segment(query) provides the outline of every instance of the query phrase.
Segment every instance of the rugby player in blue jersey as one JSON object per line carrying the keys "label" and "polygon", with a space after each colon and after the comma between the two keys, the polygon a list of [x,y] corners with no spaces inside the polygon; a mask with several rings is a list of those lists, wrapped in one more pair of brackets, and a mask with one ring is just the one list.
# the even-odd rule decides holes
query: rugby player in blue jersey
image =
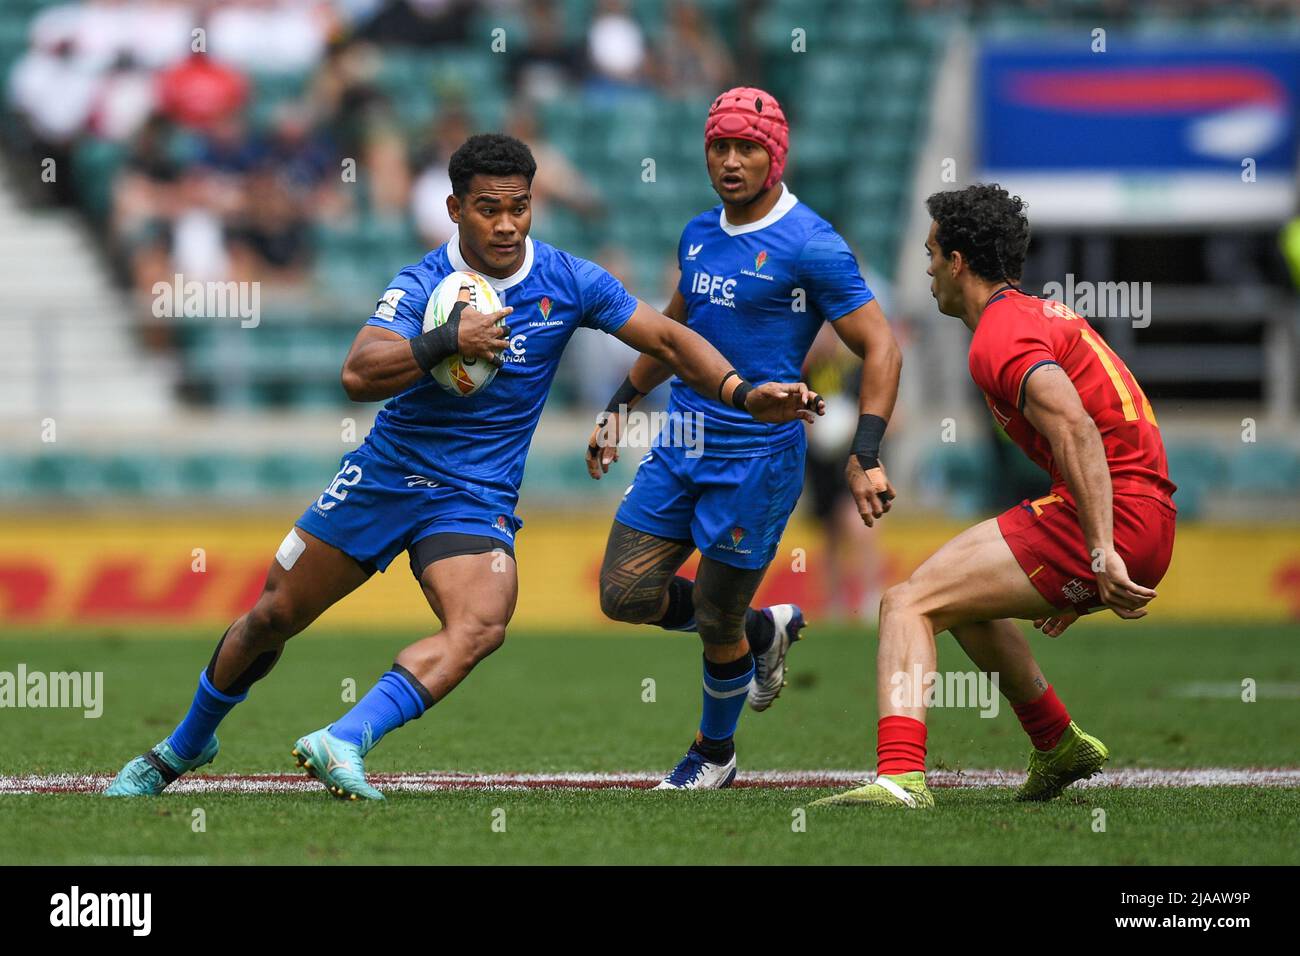
{"label": "rugby player in blue jersey", "polygon": [[[339,472],[280,544],[256,605],[228,628],[200,677],[190,710],[170,736],[126,765],[106,791],[111,795],[156,795],[183,773],[212,762],[218,751],[215,727],[275,665],[288,640],[403,552],[443,630],[403,648],[392,667],[360,701],[331,725],[298,739],[293,754],[335,797],[383,799],[365,779],[364,756],[386,733],[419,716],[458,685],[479,661],[501,646],[517,598],[514,538],[523,523],[514,514],[527,451],[563,350],[577,327],[597,328],[654,357],[699,391],[701,404],[721,403],[738,416],[772,422],[810,421],[821,402],[801,384],[749,385],[703,337],[632,297],[603,268],[527,237],[531,224],[530,187],[537,166],[526,145],[511,137],[489,133],[469,138],[450,158],[448,211],[459,230],[446,244],[397,274],[351,347],[342,369],[342,385],[355,402],[389,399],[362,446],[344,456]],[[469,270],[485,276],[508,307],[487,315],[459,305],[448,323],[425,333],[423,319],[432,292],[449,272]],[[437,387],[428,372],[456,352],[501,366],[492,385],[466,398]],[[509,329],[496,325],[509,314]]]}
{"label": "rugby player in blue jersey", "polygon": [[[600,604],[608,617],[676,630],[697,630],[704,646],[703,714],[694,743],[657,789],[715,789],[731,785],[736,773],[734,735],[745,700],[760,712],[769,706],[783,687],[786,655],[804,625],[802,611],[791,603],[758,610],[749,608],[802,489],[806,438],[800,422],[766,423],[696,395],[687,379],[673,379],[667,424],[644,457],[612,525],[600,578]],[[665,313],[716,345],[739,375],[755,382],[796,379],[818,329],[826,320],[863,361],[859,424],[845,474],[866,525],[888,512],[894,492],[879,461],[880,442],[896,400],[902,356],[880,306],[863,280],[854,256],[832,226],[795,197],[781,181],[789,142],[783,109],[770,94],[755,88],[734,88],[713,101],[705,127],[705,152],[709,177],[722,203],[688,222],[677,247],[681,279]],[[623,412],[672,375],[673,369],[644,349],[589,441],[586,465],[595,479],[616,459]],[[702,553],[694,583],[676,573],[696,548]],[[698,421],[700,434],[687,444],[680,439]]]}

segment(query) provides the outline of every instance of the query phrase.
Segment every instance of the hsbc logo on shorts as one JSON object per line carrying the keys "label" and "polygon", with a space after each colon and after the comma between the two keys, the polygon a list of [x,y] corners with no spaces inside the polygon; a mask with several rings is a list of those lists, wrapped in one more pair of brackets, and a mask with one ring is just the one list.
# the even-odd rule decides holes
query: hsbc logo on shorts
{"label": "hsbc logo on shorts", "polygon": [[708,295],[710,304],[723,306],[729,308],[735,308],[735,296],[736,279],[719,276],[713,276],[705,272],[695,271],[692,276],[691,293]]}

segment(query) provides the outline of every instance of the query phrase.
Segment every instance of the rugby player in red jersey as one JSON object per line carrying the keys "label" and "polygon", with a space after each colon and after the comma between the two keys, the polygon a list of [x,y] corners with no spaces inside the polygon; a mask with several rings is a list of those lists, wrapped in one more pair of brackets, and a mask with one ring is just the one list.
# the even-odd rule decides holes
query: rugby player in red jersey
{"label": "rugby player in red jersey", "polygon": [[1030,236],[1023,202],[995,184],[933,194],[926,202],[932,221],[926,243],[933,294],[941,312],[961,319],[973,332],[969,368],[999,426],[1051,479],[1050,491],[960,533],[927,559],[907,581],[888,589],[881,604],[877,666],[879,720],[876,781],[818,802],[927,808],[935,802],[925,783],[926,701],[915,677],[936,671],[935,634],[949,630],[979,669],[994,675],[1033,743],[1026,782],[1016,793],[1017,800],[1048,800],[1073,782],[1097,773],[1110,756],[1104,744],[1077,727],[1043,674],[1016,619],[1027,619],[1050,636],[1059,636],[1080,614],[1106,607],[1127,620],[1144,616],[1171,559],[1176,517],[1164,448],[1153,410],[1134,376],[1091,326],[1063,304],[1029,295],[1017,288]]}

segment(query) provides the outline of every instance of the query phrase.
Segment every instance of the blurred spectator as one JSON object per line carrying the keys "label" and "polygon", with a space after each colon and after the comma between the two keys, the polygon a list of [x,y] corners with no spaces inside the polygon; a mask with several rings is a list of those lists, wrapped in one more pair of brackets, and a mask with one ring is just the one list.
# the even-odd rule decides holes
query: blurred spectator
{"label": "blurred spectator", "polygon": [[9,96],[12,106],[25,120],[38,144],[65,145],[82,131],[93,107],[99,85],[99,76],[79,54],[74,37],[69,33],[59,33],[48,28],[34,33],[34,47],[15,64],[10,77]]}
{"label": "blurred spectator", "polygon": [[148,69],[156,69],[178,61],[188,53],[195,12],[185,0],[153,0],[137,3],[126,0],[89,0],[83,3],[69,3],[48,7],[40,12],[33,21],[32,32],[37,44],[41,43],[41,37],[53,33],[72,40],[85,67],[95,72],[105,71],[125,55]]}
{"label": "blurred spectator", "polygon": [[332,44],[313,81],[309,95],[311,112],[321,121],[344,155],[355,157],[360,152],[369,113],[372,109],[381,113],[385,108],[384,95],[377,85],[376,79],[380,66],[380,57],[376,48],[361,42],[349,41]]}
{"label": "blurred spectator", "polygon": [[247,71],[263,73],[301,73],[315,66],[322,57],[334,19],[330,3],[308,1],[284,2],[277,0],[243,0],[218,6],[209,14],[207,28],[207,49],[213,56]]}
{"label": "blurred spectator", "polygon": [[242,196],[242,178],[232,188],[210,169],[179,161],[166,119],[154,118],[145,126],[115,182],[112,224],[116,248],[126,261],[136,293],[146,297],[157,281],[171,281],[173,274],[182,273],[187,280],[223,280],[229,277],[230,266],[225,233],[225,220],[233,213],[231,195]]}
{"label": "blurred spectator", "polygon": [[474,4],[468,0],[389,0],[376,14],[356,32],[356,38],[387,46],[433,46],[463,42],[468,39]]}
{"label": "blurred spectator", "polygon": [[310,233],[304,207],[296,202],[294,193],[281,182],[273,166],[267,164],[249,178],[246,185],[247,199],[242,214],[236,217],[229,230],[231,270],[233,278],[243,281],[258,281],[278,285],[299,283],[305,280],[310,262]]}
{"label": "blurred spectator", "polygon": [[160,107],[166,116],[180,124],[200,129],[210,127],[235,114],[242,108],[248,97],[249,85],[244,76],[232,67],[215,61],[203,53],[194,53],[183,62],[161,72],[158,76],[158,95]]}
{"label": "blurred spectator", "polygon": [[192,49],[193,37],[192,32],[196,24],[195,5],[185,0],[147,0],[126,5],[131,15],[126,52],[143,68],[155,70],[182,60]]}
{"label": "blurred spectator", "polygon": [[312,127],[306,110],[300,106],[284,106],[277,113],[260,160],[262,164],[276,171],[280,184],[304,209],[309,217],[318,221],[336,219],[346,208],[335,172],[339,167],[337,151],[326,134]]}
{"label": "blurred spectator", "polygon": [[819,576],[827,609],[832,616],[875,618],[886,581],[878,538],[883,525],[870,530],[864,526],[843,474],[857,424],[861,362],[843,345],[829,323],[822,326],[808,354],[804,370],[805,382],[828,401],[826,414],[807,429],[806,481],[812,513],[824,532],[825,573]]}
{"label": "blurred spectator", "polygon": [[[10,105],[21,121],[20,126],[27,140],[27,146],[35,158],[53,160],[57,169],[71,169],[74,142],[84,129],[93,109],[99,86],[99,76],[80,54],[76,38],[75,23],[67,18],[51,17],[31,30],[33,48],[18,60],[10,73],[8,92]],[[54,201],[71,205],[77,198],[71,176],[59,175],[50,184]]]}
{"label": "blurred spectator", "polygon": [[448,170],[450,155],[474,132],[469,117],[461,107],[453,106],[444,111],[436,120],[429,140],[416,160],[416,166],[420,168],[411,192],[411,213],[418,232],[426,247],[432,249],[446,242],[457,229],[447,212],[446,201],[452,190]]}
{"label": "blurred spectator", "polygon": [[146,123],[135,140],[113,184],[113,203],[110,226],[115,245],[128,266],[133,286],[139,291],[147,291],[168,269],[170,262],[172,223],[180,208],[182,169],[172,144],[172,127],[164,117],[155,116]]}
{"label": "blurred spectator", "polygon": [[528,5],[527,38],[521,49],[510,58],[508,66],[510,84],[516,94],[525,96],[535,102],[549,101],[562,96],[579,77],[580,53],[571,46],[565,38],[560,10],[556,0],[537,0]]}
{"label": "blurred spectator", "polygon": [[217,122],[196,141],[190,160],[190,171],[201,178],[205,205],[224,217],[238,215],[250,200],[245,191],[247,178],[258,165],[261,157],[260,147],[254,140],[242,116],[232,115]]}
{"label": "blurred spectator", "polygon": [[527,105],[519,104],[511,112],[505,131],[528,144],[537,163],[537,170],[532,187],[533,216],[544,223],[548,208],[552,203],[565,207],[583,218],[592,219],[602,212],[602,206],[599,194],[577,167],[561,151],[543,137],[537,127],[535,111]]}
{"label": "blurred spectator", "polygon": [[695,5],[687,0],[674,0],[669,9],[667,25],[655,46],[653,69],[659,87],[668,95],[683,98],[699,94],[710,95],[731,85],[732,67],[731,57],[706,18]]}
{"label": "blurred spectator", "polygon": [[599,8],[590,25],[587,40],[587,51],[592,73],[588,80],[589,89],[598,96],[616,95],[625,91],[639,88],[644,78],[646,55],[646,43],[641,27],[628,11],[625,0],[600,0]]}
{"label": "blurred spectator", "polygon": [[376,48],[367,43],[349,42],[332,47],[311,91],[312,111],[320,120],[323,132],[334,144],[340,156],[355,163],[360,183],[364,184],[371,209],[382,217],[392,219],[405,214],[411,191],[411,173],[408,164],[406,137],[395,116],[390,99],[377,83],[381,55]]}
{"label": "blurred spectator", "polygon": [[171,267],[155,278],[170,279],[173,273],[181,273],[186,280],[213,281],[227,280],[230,276],[230,261],[225,239],[225,228],[222,215],[213,207],[208,183],[199,171],[188,171],[182,180],[180,208],[173,223],[171,253]]}
{"label": "blurred spectator", "polygon": [[89,129],[99,137],[117,142],[127,141],[140,129],[153,112],[156,102],[156,88],[152,74],[137,63],[132,55],[124,53],[101,81],[89,121]]}

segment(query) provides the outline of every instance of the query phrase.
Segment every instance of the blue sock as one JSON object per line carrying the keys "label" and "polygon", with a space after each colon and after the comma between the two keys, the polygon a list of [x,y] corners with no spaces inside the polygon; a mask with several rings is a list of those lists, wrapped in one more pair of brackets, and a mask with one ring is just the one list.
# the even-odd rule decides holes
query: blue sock
{"label": "blue sock", "polygon": [[703,712],[700,728],[701,735],[712,740],[726,740],[734,736],[740,715],[746,702],[747,690],[755,671],[752,655],[746,655],[737,661],[723,664],[712,663],[705,658],[703,680]]}
{"label": "blue sock", "polygon": [[216,727],[235,705],[246,699],[248,693],[236,696],[227,695],[215,689],[204,670],[200,676],[197,689],[190,708],[185,717],[168,738],[173,751],[184,760],[192,760],[198,755],[214,734]]}
{"label": "blue sock", "polygon": [[395,663],[393,669],[383,675],[372,689],[346,714],[328,728],[332,735],[361,747],[364,753],[369,751],[384,735],[411,720],[419,718],[434,702],[432,695],[411,673]]}

